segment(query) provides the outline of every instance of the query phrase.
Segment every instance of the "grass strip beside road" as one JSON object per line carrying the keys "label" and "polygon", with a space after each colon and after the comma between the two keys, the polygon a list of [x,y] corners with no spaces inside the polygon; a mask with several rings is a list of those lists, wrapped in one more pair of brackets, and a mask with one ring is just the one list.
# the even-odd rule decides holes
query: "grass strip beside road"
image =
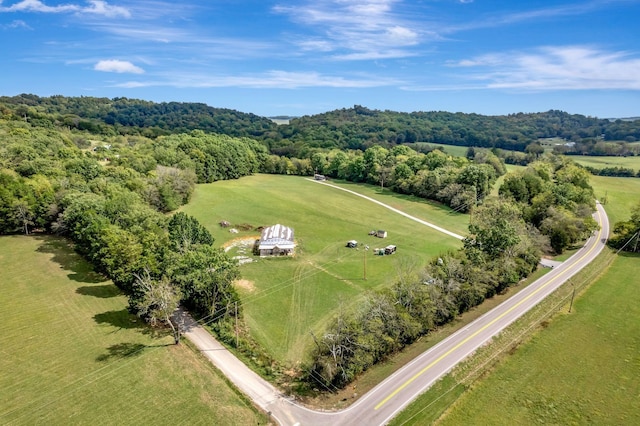
{"label": "grass strip beside road", "polygon": [[[528,411],[521,403],[527,399],[529,382],[535,379],[538,387],[544,389],[547,383],[567,383],[573,380],[566,375],[590,375],[595,366],[586,367],[581,361],[571,365],[568,360],[579,360],[576,355],[584,353],[583,348],[575,342],[567,345],[566,332],[556,332],[556,321],[562,322],[573,317],[579,323],[581,307],[594,301],[592,296],[587,303],[579,299],[572,308],[573,312],[568,314],[574,287],[578,296],[597,280],[598,286],[606,285],[610,273],[618,275],[617,255],[606,249],[598,258],[542,302],[505,330],[488,345],[479,349],[472,357],[462,363],[411,404],[390,423],[394,425],[430,424],[445,414],[439,421],[445,424],[531,424],[542,420],[535,413]],[[543,341],[547,333],[553,333],[555,337],[553,348]],[[572,421],[561,421],[543,416],[545,421],[558,424],[572,423]],[[637,399],[631,394],[627,400],[627,413]],[[601,401],[597,403],[602,413],[606,413],[606,404]],[[576,387],[572,393],[585,393],[585,387]],[[605,375],[598,373],[599,379],[605,383],[609,380]],[[598,346],[598,341],[590,341],[590,345]],[[518,416],[524,412],[529,412],[524,418]],[[640,411],[633,409],[634,416]],[[615,259],[614,268],[609,267]],[[549,366],[554,366],[553,371],[549,371]],[[554,327],[548,327],[552,320]],[[587,409],[588,404],[581,402]],[[557,395],[548,400],[553,401]]]}

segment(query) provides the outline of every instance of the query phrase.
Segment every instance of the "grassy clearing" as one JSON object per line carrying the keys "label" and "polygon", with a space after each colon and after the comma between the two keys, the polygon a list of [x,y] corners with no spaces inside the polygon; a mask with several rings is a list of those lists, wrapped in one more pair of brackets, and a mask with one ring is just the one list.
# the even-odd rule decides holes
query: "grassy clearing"
{"label": "grassy clearing", "polygon": [[[505,175],[499,176],[496,181],[492,189],[491,194],[493,196],[498,196],[500,187],[504,181],[506,174]],[[506,164],[505,166],[507,174],[513,172],[514,172],[525,169],[525,166]]]}
{"label": "grassy clearing", "polygon": [[447,206],[432,200],[396,193],[388,189],[384,189],[376,186],[336,180],[332,180],[330,183],[372,198],[389,205],[411,215],[433,223],[446,229],[457,233],[463,235],[468,231],[469,215],[456,212]]}
{"label": "grassy clearing", "polygon": [[[226,220],[233,224],[250,224],[254,227],[280,223],[293,228],[298,245],[296,257],[284,259],[262,259],[242,266],[242,276],[252,285],[239,288],[243,302],[246,322],[255,338],[280,361],[287,363],[299,362],[310,339],[309,331],[320,331],[338,306],[358,303],[366,291],[388,285],[401,274],[409,273],[424,265],[426,261],[444,250],[459,248],[458,240],[412,221],[360,197],[298,177],[267,175],[257,175],[237,180],[198,186],[193,201],[182,210],[196,217],[212,232],[218,245],[234,239],[260,235],[255,231],[243,231],[236,235],[218,226],[218,222]],[[377,195],[375,187],[340,184],[375,197],[413,215],[446,227],[457,222],[466,223],[466,215],[448,215],[448,211],[440,206],[412,200],[407,197],[395,197],[389,190]],[[394,244],[398,246],[398,253],[392,256],[374,256],[371,251],[349,249],[344,246],[352,238],[373,248]],[[389,237],[382,240],[367,234],[372,229],[387,229]],[[457,225],[456,230],[462,230],[466,225]]]}
{"label": "grassy clearing", "polygon": [[621,167],[630,168],[636,171],[640,170],[640,156],[631,156],[627,157],[613,156],[566,156],[575,162],[584,166],[589,166],[597,169],[601,169],[609,167]]}
{"label": "grassy clearing", "polygon": [[640,179],[634,178],[604,177],[605,176],[590,176],[590,182],[594,189],[596,197],[603,202],[606,202],[605,206],[610,222],[612,225],[619,221],[628,220],[630,216],[630,212],[631,208],[640,202]]}
{"label": "grassy clearing", "polygon": [[412,144],[408,144],[408,146],[428,146],[432,148],[437,148],[442,150],[446,153],[453,156],[458,157],[462,157],[466,156],[467,151],[468,147],[464,146],[450,145],[439,143],[435,143],[417,142]]}
{"label": "grassy clearing", "polygon": [[72,251],[65,240],[53,237],[37,236],[0,237],[0,286],[3,296],[0,300],[0,310],[3,314],[1,329],[0,385],[3,394],[0,404],[0,424],[211,424],[212,420],[219,424],[266,424],[268,419],[256,411],[246,399],[235,392],[202,356],[186,345],[174,346],[166,333],[157,336],[139,320],[128,313],[126,299],[113,284],[92,271],[89,265]]}

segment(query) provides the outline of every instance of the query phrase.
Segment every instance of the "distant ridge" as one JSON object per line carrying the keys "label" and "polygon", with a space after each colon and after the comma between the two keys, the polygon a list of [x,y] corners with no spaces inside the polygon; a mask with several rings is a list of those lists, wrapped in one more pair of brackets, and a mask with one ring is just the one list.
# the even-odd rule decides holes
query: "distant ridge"
{"label": "distant ridge", "polygon": [[625,121],[633,121],[640,120],[640,116],[635,116],[637,117],[633,117],[615,118],[607,118],[608,121],[614,122],[618,120]]}

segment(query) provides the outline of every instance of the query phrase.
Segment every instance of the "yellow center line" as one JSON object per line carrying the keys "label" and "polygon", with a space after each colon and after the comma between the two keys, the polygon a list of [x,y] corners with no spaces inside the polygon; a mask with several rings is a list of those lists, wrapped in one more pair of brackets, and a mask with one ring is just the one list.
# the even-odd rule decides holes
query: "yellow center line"
{"label": "yellow center line", "polygon": [[[598,244],[596,242],[587,252],[570,266],[563,270],[557,275],[506,311],[478,330],[460,342],[455,346],[432,362],[396,389],[377,405],[373,408],[376,410],[383,406],[387,402],[423,374],[470,340],[507,315],[522,304],[552,283],[568,271],[574,265],[580,262],[592,252]],[[602,232],[602,228],[599,229],[597,236],[597,240],[600,239]],[[599,212],[597,212],[599,225],[601,226],[601,216]]]}

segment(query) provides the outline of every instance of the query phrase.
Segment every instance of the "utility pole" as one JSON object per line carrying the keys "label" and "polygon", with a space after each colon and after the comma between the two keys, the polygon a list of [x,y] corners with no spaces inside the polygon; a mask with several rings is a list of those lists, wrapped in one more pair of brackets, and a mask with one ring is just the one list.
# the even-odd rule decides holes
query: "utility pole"
{"label": "utility pole", "polygon": [[235,325],[236,343],[236,347],[237,349],[239,345],[238,326],[238,316],[237,301],[235,301]]}
{"label": "utility pole", "polygon": [[573,301],[574,301],[575,293],[575,285],[572,284],[573,290],[571,299],[570,304],[569,311],[567,312],[571,313]]}
{"label": "utility pole", "polygon": [[366,254],[368,250],[368,248],[366,245],[365,248],[363,251],[363,269],[364,275],[363,273],[363,278],[365,281],[367,280],[366,275]]}

